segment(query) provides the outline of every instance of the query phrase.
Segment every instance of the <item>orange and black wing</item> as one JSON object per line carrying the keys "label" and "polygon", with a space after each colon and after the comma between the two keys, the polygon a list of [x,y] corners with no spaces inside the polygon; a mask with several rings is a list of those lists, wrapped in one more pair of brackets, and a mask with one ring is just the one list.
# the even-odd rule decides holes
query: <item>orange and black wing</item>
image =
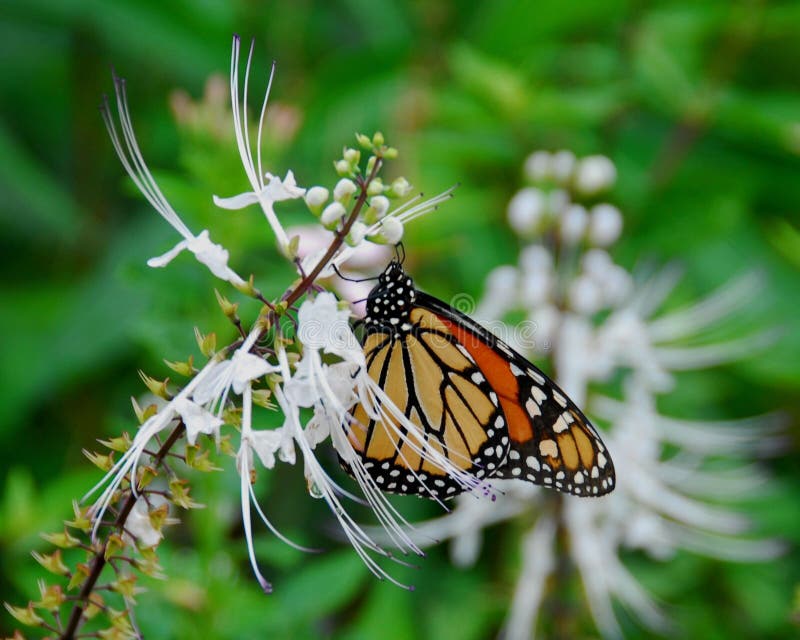
{"label": "orange and black wing", "polygon": [[[499,398],[468,351],[433,312],[413,306],[404,318],[405,322],[398,330],[375,328],[368,332],[364,344],[368,373],[415,428],[412,433],[390,416],[380,420],[370,419],[362,405],[355,409],[349,437],[366,468],[380,489],[390,492],[441,498],[452,497],[466,488],[463,479],[471,476],[478,479],[493,475],[506,459],[509,451],[509,439]],[[437,464],[436,459],[442,460],[442,455],[447,463]],[[453,471],[464,472],[460,479]]]}
{"label": "orange and black wing", "polygon": [[438,299],[418,291],[415,304],[436,316],[470,356],[496,395],[506,423],[510,446],[507,458],[490,476],[498,478],[519,478],[578,496],[599,496],[610,492],[615,486],[614,468],[610,456],[597,431],[580,410],[556,384],[524,357],[468,317]]}

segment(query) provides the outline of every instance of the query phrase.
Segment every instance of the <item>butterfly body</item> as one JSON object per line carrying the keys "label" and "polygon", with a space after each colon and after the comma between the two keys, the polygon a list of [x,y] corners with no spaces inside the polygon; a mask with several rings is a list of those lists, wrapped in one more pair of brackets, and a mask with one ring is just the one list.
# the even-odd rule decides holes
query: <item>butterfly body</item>
{"label": "butterfly body", "polygon": [[614,472],[610,456],[590,421],[546,375],[494,335],[446,303],[416,289],[398,261],[391,262],[368,297],[363,345],[369,374],[398,408],[418,429],[424,439],[388,429],[383,421],[370,418],[362,407],[356,408],[350,437],[367,470],[381,490],[447,499],[464,490],[463,486],[422,452],[434,450],[446,456],[451,464],[477,478],[517,478],[580,496],[600,496],[614,489]]}

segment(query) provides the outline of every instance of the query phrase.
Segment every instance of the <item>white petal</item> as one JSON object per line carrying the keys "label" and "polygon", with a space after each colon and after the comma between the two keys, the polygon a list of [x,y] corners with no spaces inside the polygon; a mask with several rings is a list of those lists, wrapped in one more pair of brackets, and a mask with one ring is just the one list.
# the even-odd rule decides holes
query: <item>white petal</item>
{"label": "white petal", "polygon": [[165,266],[170,262],[182,251],[188,247],[188,240],[183,240],[176,244],[171,250],[160,256],[152,258],[147,261],[147,265],[154,268],[160,268]]}
{"label": "white petal", "polygon": [[231,361],[233,366],[232,377],[232,385],[233,389],[236,393],[241,394],[248,383],[253,380],[261,377],[276,369],[264,359],[249,353],[245,353],[240,350],[235,353]]}
{"label": "white petal", "polygon": [[221,208],[231,210],[237,210],[259,202],[258,195],[253,192],[246,192],[232,197],[222,198],[215,195],[213,197],[213,201],[215,205]]}
{"label": "white petal", "polygon": [[184,398],[180,398],[175,401],[174,406],[175,410],[182,418],[186,428],[188,442],[194,446],[198,434],[202,433],[208,435],[217,434],[220,427],[223,423],[221,419],[206,410],[197,403]]}
{"label": "white petal", "polygon": [[262,198],[275,202],[299,198],[304,196],[307,190],[297,187],[293,172],[291,170],[287,172],[286,177],[282,180],[278,177],[268,173],[266,175],[268,182],[261,193]]}
{"label": "white petal", "polygon": [[162,533],[158,531],[153,527],[149,517],[149,512],[147,504],[143,498],[138,498],[128,517],[125,526],[125,531],[135,538],[140,547],[152,547],[158,544],[163,537]]}

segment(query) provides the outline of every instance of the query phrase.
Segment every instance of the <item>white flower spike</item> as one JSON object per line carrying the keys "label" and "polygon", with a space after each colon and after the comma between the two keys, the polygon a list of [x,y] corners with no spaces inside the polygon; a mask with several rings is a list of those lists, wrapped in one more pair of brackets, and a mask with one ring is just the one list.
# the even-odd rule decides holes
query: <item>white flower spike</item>
{"label": "white flower spike", "polygon": [[117,110],[124,142],[120,138],[106,99],[103,104],[102,111],[103,119],[115,150],[123,166],[137,187],[153,207],[183,238],[174,248],[162,256],[150,259],[147,264],[152,267],[164,267],[183,250],[188,250],[216,276],[236,286],[246,285],[245,281],[228,266],[229,254],[224,248],[211,242],[208,231],[204,230],[195,236],[181,219],[165,198],[154,179],[144,160],[134,133],[128,106],[124,79],[114,77]]}
{"label": "white flower spike", "polygon": [[243,166],[252,190],[229,198],[213,197],[214,203],[221,208],[230,209],[239,209],[257,203],[261,206],[263,212],[275,235],[279,246],[285,255],[289,255],[289,239],[274,210],[273,204],[280,201],[301,198],[305,195],[306,190],[297,186],[293,173],[289,171],[283,180],[269,173],[264,173],[262,165],[261,144],[267,104],[276,66],[273,62],[259,118],[256,141],[256,157],[255,162],[250,143],[247,110],[249,76],[254,44],[251,43],[246,65],[242,101],[239,95],[239,73],[240,37],[234,35],[232,49],[230,86],[233,117],[237,144]]}

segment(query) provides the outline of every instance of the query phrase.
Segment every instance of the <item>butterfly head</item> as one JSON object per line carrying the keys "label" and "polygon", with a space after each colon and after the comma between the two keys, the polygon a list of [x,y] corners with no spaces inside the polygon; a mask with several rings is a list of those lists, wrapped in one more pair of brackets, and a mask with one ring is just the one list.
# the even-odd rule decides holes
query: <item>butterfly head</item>
{"label": "butterfly head", "polygon": [[399,261],[393,259],[379,277],[378,283],[372,290],[367,299],[367,313],[364,320],[367,326],[386,329],[393,333],[399,333],[411,329],[408,321],[410,311],[416,297],[416,292],[413,281],[404,271]]}

